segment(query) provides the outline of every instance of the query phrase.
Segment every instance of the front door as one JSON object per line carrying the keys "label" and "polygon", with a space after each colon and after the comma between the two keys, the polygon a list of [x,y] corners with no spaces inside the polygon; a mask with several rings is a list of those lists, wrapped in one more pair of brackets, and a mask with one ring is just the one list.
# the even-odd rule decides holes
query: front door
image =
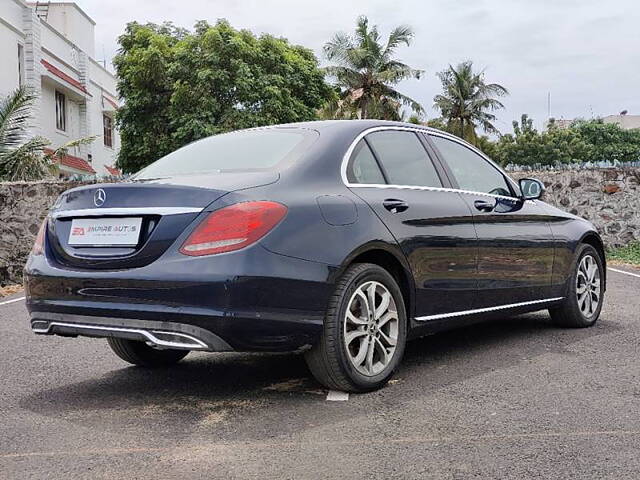
{"label": "front door", "polygon": [[356,146],[347,169],[347,176],[353,191],[367,202],[395,237],[409,262],[416,288],[415,317],[420,318],[472,308],[476,295],[476,236],[471,211],[458,193],[442,188],[450,186],[440,166],[436,167],[429,157],[419,136],[411,130],[384,130],[370,133]]}
{"label": "front door", "polygon": [[478,240],[478,297],[476,301],[476,308],[494,307],[548,299],[551,293],[551,279],[554,256],[554,241],[548,217],[543,208],[534,201],[524,201],[517,197],[514,186],[498,168],[467,146],[450,138],[430,134],[431,138],[438,150],[439,154],[457,182],[461,197],[472,211]]}

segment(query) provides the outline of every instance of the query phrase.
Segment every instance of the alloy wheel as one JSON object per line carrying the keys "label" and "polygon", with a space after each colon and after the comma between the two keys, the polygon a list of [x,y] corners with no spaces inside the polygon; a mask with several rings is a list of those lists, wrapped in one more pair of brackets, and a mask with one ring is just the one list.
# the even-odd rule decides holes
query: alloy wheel
{"label": "alloy wheel", "polygon": [[368,281],[359,286],[350,298],[344,321],[344,342],[349,360],[356,370],[363,375],[372,376],[379,374],[389,365],[395,354],[398,339],[399,321],[395,300],[389,290],[381,283],[374,281]]}
{"label": "alloy wheel", "polygon": [[585,255],[581,260],[577,271],[576,280],[576,293],[578,306],[582,314],[587,318],[592,317],[597,310],[600,302],[601,291],[600,284],[600,270],[598,264],[592,255]]}

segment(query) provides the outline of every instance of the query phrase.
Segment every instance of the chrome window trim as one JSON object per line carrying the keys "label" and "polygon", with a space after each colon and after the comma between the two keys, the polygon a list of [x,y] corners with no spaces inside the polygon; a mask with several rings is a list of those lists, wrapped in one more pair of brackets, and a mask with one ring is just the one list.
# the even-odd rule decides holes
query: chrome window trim
{"label": "chrome window trim", "polygon": [[554,298],[544,299],[497,306],[477,309],[454,312],[424,316],[415,317],[415,321],[428,321],[462,316],[474,314],[483,313],[524,306],[548,303],[561,300],[565,297],[556,297]]}
{"label": "chrome window trim", "polygon": [[172,215],[190,213],[199,213],[204,209],[201,207],[127,207],[117,208],[95,208],[55,211],[51,212],[51,217],[55,219],[71,217],[86,217],[93,216],[97,217],[106,216],[130,216],[153,215]]}
{"label": "chrome window trim", "polygon": [[372,132],[389,130],[408,131],[430,135],[435,135],[456,142],[480,155],[484,159],[488,161],[491,165],[504,175],[508,182],[515,185],[512,179],[498,166],[490,159],[476,148],[454,137],[436,130],[424,128],[417,128],[401,126],[381,126],[377,127],[372,127],[361,132],[352,142],[345,153],[342,160],[341,167],[341,178],[345,186],[352,188],[379,188],[384,189],[389,188],[432,191],[453,192],[475,195],[478,195],[515,201],[521,200],[517,197],[497,195],[488,193],[442,187],[413,186],[407,185],[385,184],[365,184],[349,182],[347,175],[347,169],[349,161],[357,144],[367,135]]}

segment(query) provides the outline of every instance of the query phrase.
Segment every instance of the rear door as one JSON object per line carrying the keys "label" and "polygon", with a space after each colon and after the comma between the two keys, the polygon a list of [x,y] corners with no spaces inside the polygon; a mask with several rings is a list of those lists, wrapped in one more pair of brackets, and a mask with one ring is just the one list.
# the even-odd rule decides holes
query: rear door
{"label": "rear door", "polygon": [[547,214],[540,204],[534,201],[522,201],[516,196],[515,187],[498,168],[478,153],[463,143],[443,135],[429,134],[452,180],[460,190],[460,195],[472,211],[478,239],[478,296],[475,308],[500,306],[546,299],[550,296],[551,277],[554,257],[554,241]]}
{"label": "rear door", "polygon": [[368,133],[356,146],[347,165],[347,183],[355,193],[365,200],[382,220],[399,243],[410,264],[416,287],[416,301],[415,316],[429,321],[431,316],[470,308],[474,302],[476,291],[476,237],[471,212],[466,204],[457,193],[443,188],[450,186],[442,167],[432,162],[425,147],[426,143],[422,135],[409,129],[384,129]]}

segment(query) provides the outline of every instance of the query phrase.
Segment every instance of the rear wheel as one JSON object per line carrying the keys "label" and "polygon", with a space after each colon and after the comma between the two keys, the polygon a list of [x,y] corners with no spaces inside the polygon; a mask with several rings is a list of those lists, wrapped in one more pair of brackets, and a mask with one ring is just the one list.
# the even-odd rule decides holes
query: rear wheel
{"label": "rear wheel", "polygon": [[132,364],[147,367],[158,367],[171,365],[176,363],[186,356],[190,350],[168,349],[157,349],[150,347],[141,341],[109,337],[107,340],[109,345],[115,354],[123,360]]}
{"label": "rear wheel", "polygon": [[604,276],[602,259],[596,250],[591,245],[583,244],[578,248],[572,274],[567,290],[567,294],[561,305],[549,310],[552,320],[559,326],[579,328],[593,326],[598,319],[602,308],[604,296],[604,284],[602,280]]}
{"label": "rear wheel", "polygon": [[328,388],[350,392],[370,391],[382,387],[392,376],[403,355],[406,339],[407,322],[402,294],[395,279],[384,269],[374,264],[356,264],[348,268],[337,283],[335,292],[330,301],[320,342],[305,355],[310,369],[317,380]]}

